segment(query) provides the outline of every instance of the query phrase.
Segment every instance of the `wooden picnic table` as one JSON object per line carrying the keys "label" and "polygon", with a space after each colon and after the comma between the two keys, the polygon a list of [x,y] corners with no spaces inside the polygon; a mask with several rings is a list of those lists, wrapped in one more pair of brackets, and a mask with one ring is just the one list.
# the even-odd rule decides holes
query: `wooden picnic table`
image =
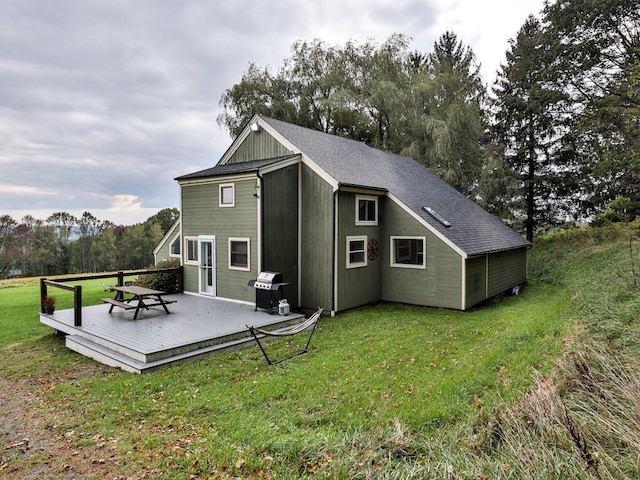
{"label": "wooden picnic table", "polygon": [[[109,311],[110,314],[115,306],[120,307],[126,310],[135,309],[135,313],[133,319],[137,319],[139,311],[143,308],[147,310],[153,306],[162,306],[167,314],[170,313],[166,305],[177,301],[175,300],[167,300],[162,297],[166,292],[133,285],[125,285],[123,286],[112,286],[108,289],[116,292],[115,298],[102,298],[102,301],[111,305]],[[127,294],[132,296],[128,298],[124,297]]]}

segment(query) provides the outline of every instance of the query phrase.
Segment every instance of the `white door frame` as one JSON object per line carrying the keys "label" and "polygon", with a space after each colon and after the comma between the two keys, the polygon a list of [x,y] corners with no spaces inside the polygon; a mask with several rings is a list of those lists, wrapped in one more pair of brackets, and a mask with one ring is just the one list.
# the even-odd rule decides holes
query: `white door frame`
{"label": "white door frame", "polygon": [[[216,296],[216,254],[215,235],[198,235],[198,253],[199,265],[198,272],[199,294],[205,295]],[[209,252],[203,249],[210,247],[211,249],[211,254],[209,257],[204,254]],[[211,273],[211,285],[209,285],[209,270]]]}

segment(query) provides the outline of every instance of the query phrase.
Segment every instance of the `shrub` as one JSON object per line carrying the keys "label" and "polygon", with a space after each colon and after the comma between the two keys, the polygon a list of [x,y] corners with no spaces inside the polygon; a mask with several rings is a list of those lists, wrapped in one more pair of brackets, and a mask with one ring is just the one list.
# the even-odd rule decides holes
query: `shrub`
{"label": "shrub", "polygon": [[[137,276],[136,285],[157,290],[163,291],[167,293],[178,293],[178,274],[175,270],[168,272],[162,272]],[[171,259],[160,262],[156,265],[149,267],[151,269],[163,269],[179,267],[180,265],[179,259]]]}

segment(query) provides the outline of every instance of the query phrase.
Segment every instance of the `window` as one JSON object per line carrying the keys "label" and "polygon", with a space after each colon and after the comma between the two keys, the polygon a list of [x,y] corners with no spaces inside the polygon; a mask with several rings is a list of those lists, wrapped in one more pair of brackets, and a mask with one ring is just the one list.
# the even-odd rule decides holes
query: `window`
{"label": "window", "polygon": [[181,239],[179,233],[173,240],[170,245],[170,249],[169,256],[172,257],[179,257],[181,252]]}
{"label": "window", "polygon": [[410,268],[426,268],[425,255],[425,251],[426,237],[391,237],[391,266],[395,267]]}
{"label": "window", "polygon": [[198,264],[199,259],[198,254],[198,241],[197,237],[185,237],[185,257],[184,262],[187,264]]}
{"label": "window", "polygon": [[235,207],[235,191],[234,184],[221,184],[219,187],[219,207]]}
{"label": "window", "polygon": [[378,225],[378,201],[377,197],[369,196],[356,196],[356,225]]}
{"label": "window", "polygon": [[229,269],[235,270],[250,271],[250,238],[229,238]]}
{"label": "window", "polygon": [[346,268],[352,268],[363,267],[367,265],[367,257],[366,252],[367,236],[349,236],[346,240]]}

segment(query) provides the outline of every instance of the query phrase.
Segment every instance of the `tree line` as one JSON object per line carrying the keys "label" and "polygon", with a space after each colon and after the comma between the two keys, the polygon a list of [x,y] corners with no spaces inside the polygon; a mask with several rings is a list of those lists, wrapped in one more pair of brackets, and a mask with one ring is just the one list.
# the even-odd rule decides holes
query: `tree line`
{"label": "tree line", "polygon": [[586,220],[622,220],[636,217],[640,211],[640,121],[640,0],[558,0],[546,3],[539,17],[529,16],[509,44],[494,85],[484,84],[474,52],[452,32],[445,32],[427,53],[410,49],[408,37],[396,33],[381,44],[348,42],[342,46],[330,46],[320,40],[298,41],[292,47],[292,53],[275,72],[252,63],[239,82],[224,92],[219,102],[224,111],[217,119],[235,138],[255,112],[314,129],[359,140],[378,148],[413,157],[478,203],[522,231],[531,240],[535,233],[561,224]]}
{"label": "tree line", "polygon": [[180,214],[176,208],[167,208],[160,211],[143,222],[130,226],[119,226],[109,221],[101,221],[88,211],[77,218],[66,212],[58,212],[51,215],[46,220],[36,219],[28,214],[18,222],[9,215],[0,215],[0,278],[57,275],[71,273],[87,273],[144,268],[154,263],[152,251]]}

